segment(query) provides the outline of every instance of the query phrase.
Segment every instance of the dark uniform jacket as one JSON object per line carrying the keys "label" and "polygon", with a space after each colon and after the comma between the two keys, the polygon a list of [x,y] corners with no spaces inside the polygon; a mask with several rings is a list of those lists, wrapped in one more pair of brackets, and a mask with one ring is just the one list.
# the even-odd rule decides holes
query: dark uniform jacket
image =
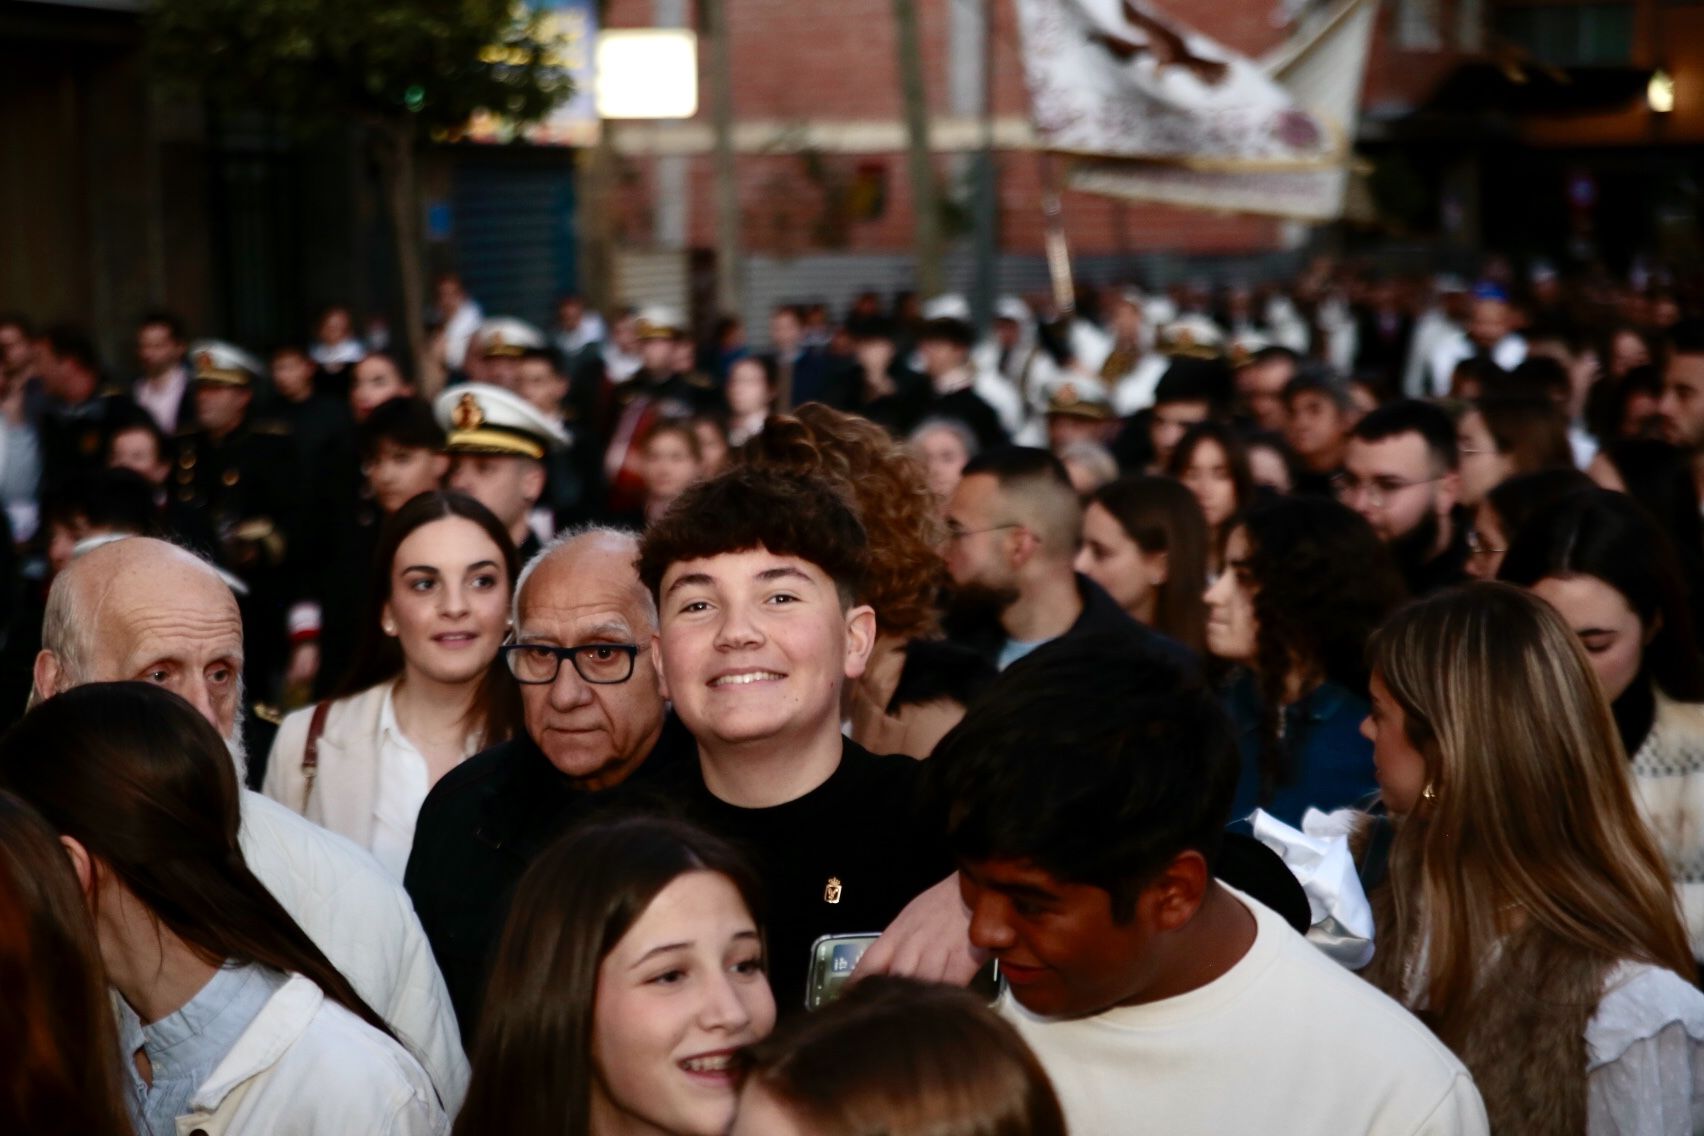
{"label": "dark uniform jacket", "polygon": [[199,515],[215,533],[219,562],[245,583],[249,594],[238,601],[243,613],[246,652],[245,673],[251,699],[269,700],[285,662],[287,608],[299,591],[291,576],[298,515],[305,504],[295,446],[285,426],[245,422],[224,438],[216,439],[202,429],[178,435],[175,467],[167,489],[181,508]]}
{"label": "dark uniform jacket", "polygon": [[124,394],[115,388],[103,390],[77,406],[68,406],[43,398],[39,430],[42,465],[42,492],[51,492],[80,475],[104,467],[106,447],[111,433],[118,425],[135,420],[145,413]]}

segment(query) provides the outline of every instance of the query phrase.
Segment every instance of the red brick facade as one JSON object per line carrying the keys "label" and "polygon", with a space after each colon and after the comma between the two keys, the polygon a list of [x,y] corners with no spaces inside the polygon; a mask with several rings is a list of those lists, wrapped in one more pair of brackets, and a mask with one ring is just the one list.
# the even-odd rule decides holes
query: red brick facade
{"label": "red brick facade", "polygon": [[[902,112],[892,0],[732,0],[728,5],[732,62],[732,104],[737,122],[899,123]],[[792,255],[809,251],[904,252],[913,242],[911,199],[904,152],[741,153],[737,160],[743,243],[750,252]],[[1067,232],[1074,254],[1114,254],[1159,249],[1183,252],[1253,251],[1277,247],[1281,225],[1272,219],[1202,212],[1067,193],[1063,201]],[[1007,149],[998,155],[1000,248],[1010,254],[1042,251],[1041,166],[1036,153]],[[1249,55],[1265,52],[1282,39],[1266,0],[1158,0],[1162,6],[1203,33]],[[1029,109],[1011,0],[994,0],[993,101],[996,118],[1024,118]],[[917,0],[931,116],[951,114],[947,77],[951,6],[978,0]],[[689,158],[688,240],[694,247],[714,244],[711,159],[701,152]],[[1428,68],[1406,58],[1401,67],[1370,65],[1368,87],[1382,98],[1412,97],[1413,80],[1434,77],[1448,56],[1435,53]],[[652,0],[611,0],[606,21],[609,27],[648,26],[652,21]],[[957,161],[940,154],[935,165],[950,193]],[[648,157],[628,158],[629,174],[648,187]],[[708,125],[710,97],[702,72],[699,122]],[[868,207],[872,196],[880,196],[881,208]]]}

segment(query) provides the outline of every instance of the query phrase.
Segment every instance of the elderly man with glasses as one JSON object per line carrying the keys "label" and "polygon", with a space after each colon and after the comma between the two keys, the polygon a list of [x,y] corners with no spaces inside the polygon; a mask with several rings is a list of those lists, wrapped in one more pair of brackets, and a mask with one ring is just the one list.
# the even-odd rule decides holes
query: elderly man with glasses
{"label": "elderly man with glasses", "polygon": [[572,823],[615,802],[629,801],[695,754],[693,740],[666,709],[648,648],[657,626],[656,607],[635,572],[637,544],[632,534],[593,528],[558,537],[527,565],[516,587],[513,642],[502,653],[521,687],[526,733],[471,758],[438,782],[421,809],[405,881],[444,975],[466,1039],[475,1035],[488,956],[500,936],[512,888],[535,856]]}

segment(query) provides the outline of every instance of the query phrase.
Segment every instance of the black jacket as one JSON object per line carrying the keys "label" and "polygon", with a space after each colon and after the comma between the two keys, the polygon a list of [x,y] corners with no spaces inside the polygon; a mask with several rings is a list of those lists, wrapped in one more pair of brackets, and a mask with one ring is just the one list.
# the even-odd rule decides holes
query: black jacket
{"label": "black jacket", "polygon": [[[1085,575],[1076,572],[1075,577],[1083,608],[1077,619],[1059,640],[1109,633],[1131,636],[1139,643],[1191,674],[1199,673],[1200,660],[1189,648],[1137,621],[1117,605],[1106,591]],[[997,619],[968,625],[949,617],[946,626],[948,638],[971,649],[996,666],[1008,636]]]}
{"label": "black jacket", "polygon": [[404,883],[424,927],[454,1004],[465,1045],[475,1038],[489,958],[503,929],[513,889],[529,865],[554,839],[578,821],[609,808],[643,799],[652,785],[668,777],[675,766],[696,760],[695,743],[671,714],[652,753],[622,785],[599,793],[576,789],[526,734],[481,752],[444,776],[429,794],[420,811]]}

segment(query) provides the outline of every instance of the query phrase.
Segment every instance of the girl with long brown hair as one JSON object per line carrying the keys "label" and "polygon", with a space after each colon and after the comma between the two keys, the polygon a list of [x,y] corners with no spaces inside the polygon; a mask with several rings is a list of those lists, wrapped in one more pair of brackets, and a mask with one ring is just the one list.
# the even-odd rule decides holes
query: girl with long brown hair
{"label": "girl with long brown hair", "polygon": [[238,785],[223,741],[210,723],[179,697],[146,683],[96,683],[58,694],[29,712],[0,742],[0,784],[37,809],[60,838],[77,876],[120,1016],[120,1044],[132,1117],[139,1132],[204,1131],[210,1136],[239,1131],[443,1133],[449,1123],[425,1072],[248,868],[239,844]]}
{"label": "girl with long brown hair", "polygon": [[1194,494],[1176,480],[1156,476],[1129,476],[1101,487],[1087,496],[1084,514],[1084,544],[1076,559],[1076,568],[1102,586],[1127,614],[1198,653],[1205,649],[1206,610],[1202,593],[1207,581],[1208,539],[1206,519]]}
{"label": "girl with long brown hair", "polygon": [[530,1136],[541,1133],[606,1136],[643,1132],[664,1136],[723,1136],[735,1111],[740,1049],[769,1033],[776,1008],[766,979],[760,890],[750,869],[728,845],[691,825],[663,818],[630,817],[589,823],[564,835],[535,861],[520,882],[494,959],[478,1032],[472,1080],[454,1130],[456,1136]]}
{"label": "girl with long brown hair", "polygon": [[1481,583],[1440,593],[1398,612],[1371,643],[1373,709],[1364,729],[1373,741],[1382,799],[1395,819],[1385,858],[1376,826],[1364,829],[1371,877],[1384,876],[1371,890],[1378,947],[1365,976],[1421,1015],[1472,1071],[1495,1131],[1529,1134],[1691,1134],[1704,1119],[1704,997],[1690,985],[1694,966],[1665,865],[1634,803],[1615,721],[1581,646],[1564,621],[1541,600],[1508,585]]}
{"label": "girl with long brown hair", "polygon": [[272,747],[262,788],[267,796],[368,850],[397,880],[401,878],[411,849],[416,817],[429,790],[446,773],[477,751],[509,739],[520,727],[519,689],[508,669],[495,663],[509,626],[512,594],[519,568],[516,550],[498,519],[474,498],[452,491],[430,491],[414,497],[384,521],[373,562],[361,644],[336,697],[293,712],[281,725]]}

